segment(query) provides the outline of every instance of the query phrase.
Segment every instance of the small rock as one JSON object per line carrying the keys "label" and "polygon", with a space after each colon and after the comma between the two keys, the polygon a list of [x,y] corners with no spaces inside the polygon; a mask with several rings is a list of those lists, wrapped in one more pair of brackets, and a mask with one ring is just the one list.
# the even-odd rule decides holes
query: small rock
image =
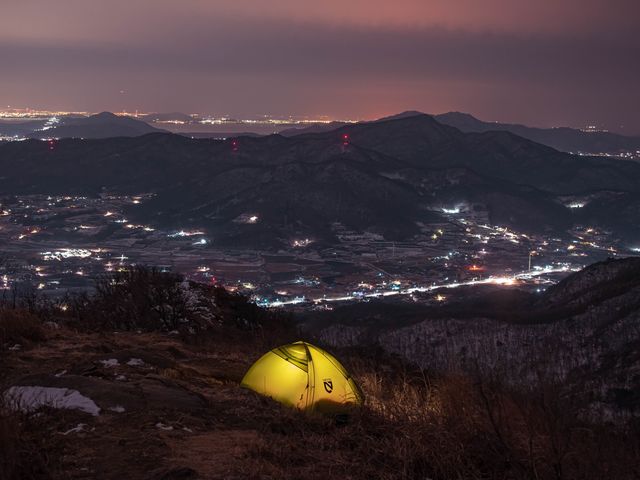
{"label": "small rock", "polygon": [[100,360],[100,362],[104,367],[109,368],[114,367],[119,365],[119,361],[116,359],[108,359],[106,360]]}
{"label": "small rock", "polygon": [[87,425],[83,423],[79,423],[76,427],[70,429],[64,432],[59,432],[60,434],[65,436],[71,433],[78,433],[84,431]]}
{"label": "small rock", "polygon": [[145,362],[141,359],[137,358],[131,358],[127,363],[127,365],[132,366],[144,366]]}

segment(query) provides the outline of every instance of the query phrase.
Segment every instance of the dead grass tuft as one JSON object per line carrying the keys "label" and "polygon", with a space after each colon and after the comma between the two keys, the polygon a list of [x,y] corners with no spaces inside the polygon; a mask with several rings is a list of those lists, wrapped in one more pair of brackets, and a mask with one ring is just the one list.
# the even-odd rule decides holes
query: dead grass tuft
{"label": "dead grass tuft", "polygon": [[23,310],[0,309],[0,350],[9,348],[17,344],[22,345],[34,343],[44,340],[45,336],[41,321],[35,315]]}
{"label": "dead grass tuft", "polygon": [[418,478],[445,479],[524,479],[551,480],[576,479],[593,480],[605,478],[637,479],[640,462],[639,430],[590,425],[580,420],[570,401],[550,386],[525,394],[510,391],[497,383],[483,382],[463,376],[430,377],[416,369],[373,361],[366,362],[360,357],[342,357],[366,394],[366,406],[345,424],[337,424],[326,419],[286,410],[276,411],[262,433],[265,441],[255,445],[240,472],[248,478],[319,479],[339,475],[343,478],[413,479]]}
{"label": "dead grass tuft", "polygon": [[53,478],[54,473],[57,469],[57,461],[59,453],[56,449],[52,448],[50,434],[42,419],[17,412],[6,405],[4,399],[0,396],[0,480],[37,480]]}

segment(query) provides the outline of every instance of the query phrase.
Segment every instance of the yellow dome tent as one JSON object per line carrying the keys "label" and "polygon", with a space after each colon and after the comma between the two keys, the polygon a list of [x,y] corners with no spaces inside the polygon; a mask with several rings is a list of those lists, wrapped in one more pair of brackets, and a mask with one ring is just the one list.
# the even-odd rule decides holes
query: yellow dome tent
{"label": "yellow dome tent", "polygon": [[363,396],[359,388],[339,361],[325,351],[306,342],[299,341],[271,350],[254,363],[243,378],[241,385],[287,405],[303,410],[313,410],[325,413],[338,413],[346,411],[352,406],[362,404]]}

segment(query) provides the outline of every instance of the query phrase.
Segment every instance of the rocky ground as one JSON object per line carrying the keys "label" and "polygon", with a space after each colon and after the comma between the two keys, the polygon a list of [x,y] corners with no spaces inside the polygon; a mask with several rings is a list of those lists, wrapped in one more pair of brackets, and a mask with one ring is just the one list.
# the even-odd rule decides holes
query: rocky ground
{"label": "rocky ground", "polygon": [[[58,403],[61,408],[48,413],[47,432],[63,453],[57,468],[65,473],[65,478],[145,478],[196,478],[196,472],[206,472],[206,478],[244,478],[241,460],[264,440],[256,427],[256,418],[266,415],[268,402],[239,387],[239,381],[255,356],[241,351],[225,351],[217,345],[214,353],[210,348],[190,346],[167,334],[81,334],[60,328],[47,331],[47,341],[26,351],[15,350],[5,360],[5,384],[12,387],[13,396],[26,408],[56,389],[68,389]],[[46,387],[29,398],[30,389],[23,387]],[[70,398],[70,392],[78,392],[85,401]]]}

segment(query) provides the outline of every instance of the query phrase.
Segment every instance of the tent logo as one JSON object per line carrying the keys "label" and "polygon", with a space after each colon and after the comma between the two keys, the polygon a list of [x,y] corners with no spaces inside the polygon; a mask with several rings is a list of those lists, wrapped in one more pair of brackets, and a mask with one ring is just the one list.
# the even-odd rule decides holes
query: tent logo
{"label": "tent logo", "polygon": [[323,380],[324,384],[324,389],[325,389],[327,393],[331,393],[333,390],[333,384],[331,379],[325,379]]}

